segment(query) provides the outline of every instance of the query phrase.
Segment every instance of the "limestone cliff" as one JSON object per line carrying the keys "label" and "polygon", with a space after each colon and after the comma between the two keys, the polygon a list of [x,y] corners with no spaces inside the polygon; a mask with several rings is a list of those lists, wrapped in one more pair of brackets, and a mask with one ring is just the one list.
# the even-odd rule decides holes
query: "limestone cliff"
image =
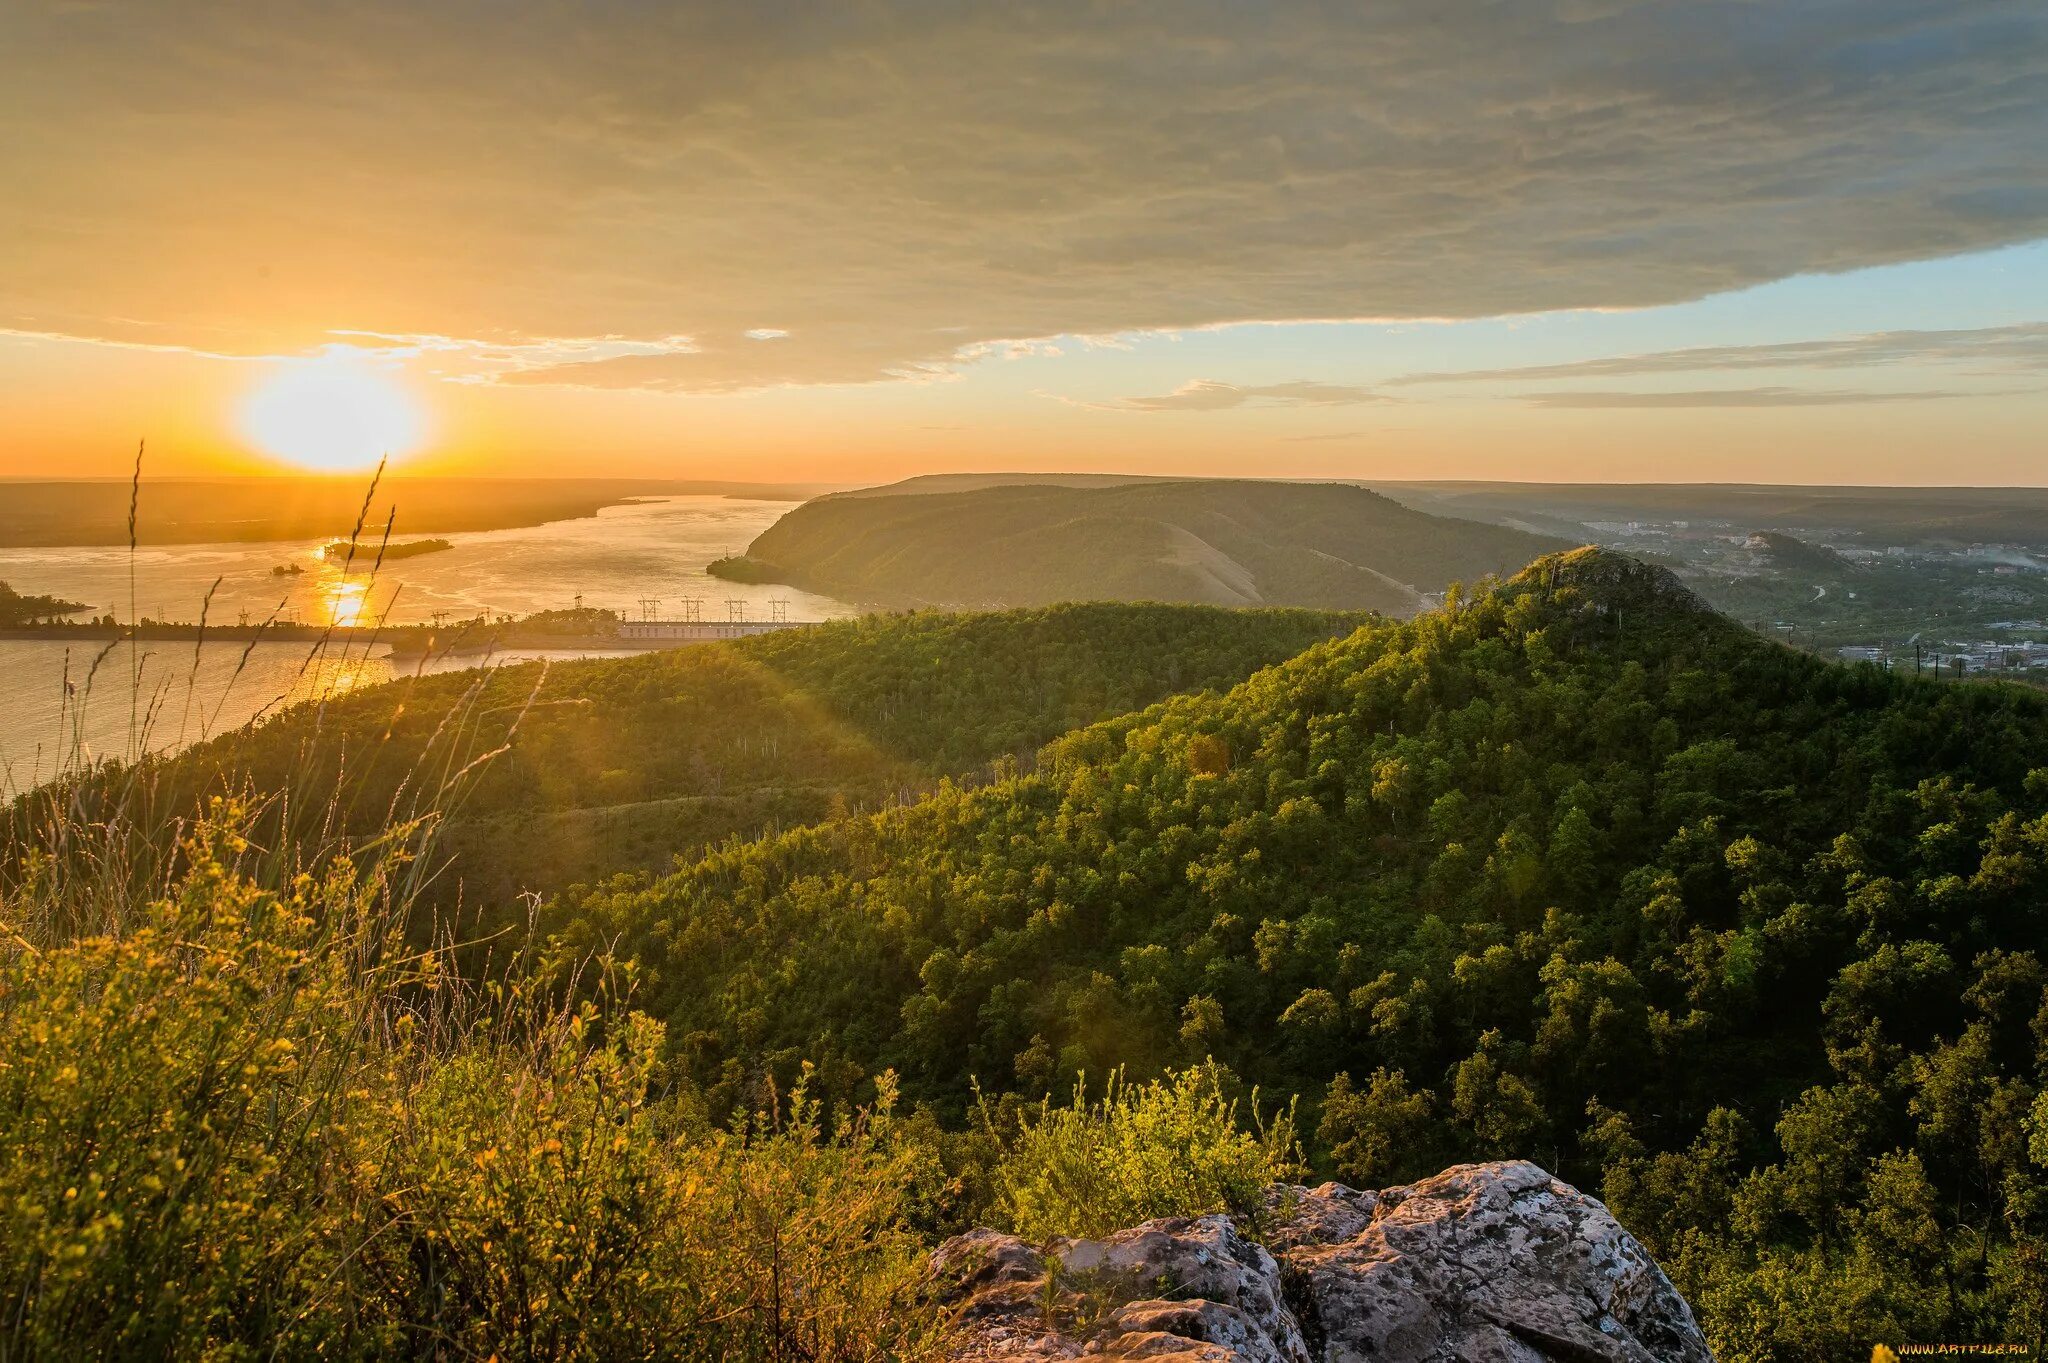
{"label": "limestone cliff", "polygon": [[1152,1221],[1097,1241],[1061,1241],[1042,1249],[985,1229],[954,1238],[934,1255],[934,1273],[961,1326],[952,1357],[967,1362],[1088,1357],[1174,1360],[1178,1363],[1451,1363],[1710,1363],[1711,1355],[1687,1305],[1643,1247],[1597,1202],[1526,1161],[1459,1166],[1411,1186],[1371,1192],[1329,1183],[1317,1188],[1275,1187],[1256,1226],[1221,1215]]}

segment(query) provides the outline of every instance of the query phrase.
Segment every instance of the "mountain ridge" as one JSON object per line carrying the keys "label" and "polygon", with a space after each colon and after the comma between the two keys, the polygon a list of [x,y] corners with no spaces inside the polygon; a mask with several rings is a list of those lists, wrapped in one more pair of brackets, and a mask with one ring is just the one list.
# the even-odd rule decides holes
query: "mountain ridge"
{"label": "mountain ridge", "polygon": [[1133,599],[1374,609],[1388,614],[1411,615],[1451,581],[1507,574],[1563,542],[1477,522],[1430,516],[1355,485],[1226,480],[1164,480],[1096,485],[997,485],[965,491],[826,497],[794,509],[756,539],[743,557],[714,565],[714,573],[750,581],[781,580],[844,598],[890,605],[1008,606],[1072,599]]}

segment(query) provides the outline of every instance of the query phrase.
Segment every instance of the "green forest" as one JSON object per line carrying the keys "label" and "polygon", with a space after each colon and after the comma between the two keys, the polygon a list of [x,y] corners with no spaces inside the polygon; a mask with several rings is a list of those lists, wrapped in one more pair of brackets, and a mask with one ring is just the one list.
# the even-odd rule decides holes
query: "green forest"
{"label": "green forest", "polygon": [[1057,1093],[1076,1071],[1150,1074],[1213,1056],[1245,1082],[1300,1096],[1318,1168],[1366,1185],[1409,1179],[1458,1159],[1524,1155],[1599,1190],[1666,1261],[1727,1357],[1828,1357],[1871,1337],[2037,1339],[2048,1288],[2048,1103],[2040,1100],[2047,1054],[2048,702],[2018,689],[1921,683],[1794,654],[1714,615],[1665,573],[1590,549],[1538,563],[1506,585],[1440,612],[1320,645],[1224,694],[1181,698],[1058,740],[1029,775],[721,850],[652,887],[571,895],[553,919],[565,945],[620,941],[696,1083],[728,1104],[804,1063],[849,1099],[883,1066],[942,1114],[962,1112],[972,1084]]}
{"label": "green forest", "polygon": [[[651,1356],[683,1330],[712,1357],[923,1357],[941,1326],[917,1300],[917,1256],[952,1229],[995,1223],[1041,1238],[1238,1204],[1274,1176],[1390,1186],[1468,1159],[1527,1157],[1599,1196],[1657,1254],[1726,1360],[1822,1360],[1867,1354],[1872,1339],[2048,1340],[2048,696],[2008,685],[1928,682],[1794,653],[1714,613],[1662,569],[1579,549],[1403,622],[1357,613],[1115,605],[882,617],[622,660],[429,677],[336,699],[140,770],[109,769],[16,803],[0,891],[0,1119],[19,1135],[0,1164],[0,1331],[16,1352],[199,1339],[224,1358],[276,1337],[290,1356]],[[461,883],[466,901],[531,935],[486,963],[404,935]],[[1112,1149],[1123,1164],[1076,1183],[1084,1152]]]}
{"label": "green forest", "polygon": [[[559,890],[578,880],[656,869],[715,844],[910,799],[944,777],[985,778],[994,762],[1025,763],[1058,735],[1146,706],[1175,691],[1222,688],[1371,618],[1363,613],[1085,603],[980,615],[889,614],[639,656],[423,675],[292,709],[155,765],[141,784],[159,816],[188,818],[209,797],[300,789],[313,795],[274,814],[363,834],[432,810],[442,857],[429,900],[503,906],[522,892]],[[132,799],[139,783],[120,771],[86,784],[82,800]]]}

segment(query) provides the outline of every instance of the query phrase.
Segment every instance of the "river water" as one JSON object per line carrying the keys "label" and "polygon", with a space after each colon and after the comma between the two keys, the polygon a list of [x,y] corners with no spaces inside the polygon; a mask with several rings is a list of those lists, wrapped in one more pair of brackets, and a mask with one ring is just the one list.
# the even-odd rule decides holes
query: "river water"
{"label": "river water", "polygon": [[[202,613],[218,624],[280,620],[364,625],[526,614],[578,604],[681,619],[693,598],[703,619],[727,619],[735,601],[746,619],[767,620],[778,601],[792,620],[825,620],[858,613],[851,605],[782,586],[720,582],[704,570],[713,559],[742,550],[793,504],[696,495],[607,508],[594,517],[508,530],[443,535],[455,548],[389,562],[373,575],[365,563],[347,571],[322,559],[320,541],[150,546],[134,551],[134,609],[146,618],[192,621]],[[22,789],[83,758],[132,756],[139,748],[163,752],[242,724],[279,706],[391,679],[394,670],[381,644],[314,655],[311,644],[258,643],[245,661],[243,643],[151,641],[106,650],[99,641],[0,641],[0,792]],[[26,594],[53,594],[128,619],[130,554],[126,547],[0,549],[0,578]],[[582,656],[574,651],[527,649],[495,660]],[[476,666],[474,658],[428,663],[432,668]],[[304,569],[281,577],[272,569],[291,563]]]}

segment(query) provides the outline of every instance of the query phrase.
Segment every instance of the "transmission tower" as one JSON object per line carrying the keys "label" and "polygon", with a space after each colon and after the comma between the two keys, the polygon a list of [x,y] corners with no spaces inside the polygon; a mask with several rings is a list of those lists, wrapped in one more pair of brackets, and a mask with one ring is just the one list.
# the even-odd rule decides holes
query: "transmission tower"
{"label": "transmission tower", "polygon": [[780,598],[771,600],[769,604],[770,614],[770,621],[775,622],[786,623],[788,619],[788,600]]}
{"label": "transmission tower", "polygon": [[730,598],[726,601],[729,622],[743,622],[745,618],[745,609],[746,601],[742,598]]}
{"label": "transmission tower", "polygon": [[687,596],[681,599],[681,612],[680,619],[691,622],[702,621],[702,602],[700,598],[693,596]]}

